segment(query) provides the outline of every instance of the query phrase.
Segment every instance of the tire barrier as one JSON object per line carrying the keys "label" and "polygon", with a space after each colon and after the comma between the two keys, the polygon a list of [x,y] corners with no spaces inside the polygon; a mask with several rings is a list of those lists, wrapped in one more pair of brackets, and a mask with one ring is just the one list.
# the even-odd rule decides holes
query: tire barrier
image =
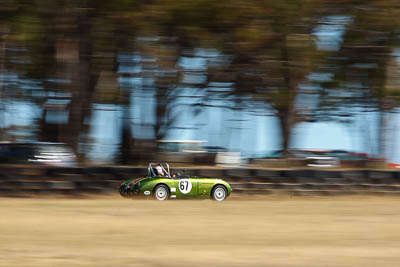
{"label": "tire barrier", "polygon": [[[356,195],[360,194],[377,195],[400,195],[400,171],[366,170],[320,170],[314,169],[278,170],[272,170],[249,168],[189,168],[185,169],[174,169],[174,171],[180,171],[190,175],[201,177],[221,177],[231,184],[234,194],[266,195],[271,194],[287,194],[295,196],[308,196],[320,195],[324,196],[339,195]],[[132,177],[146,176],[147,171],[146,167],[115,167],[107,166],[85,167],[55,167],[21,166],[14,165],[12,166],[2,166],[0,174],[0,196],[62,195],[103,194],[117,194],[119,183]]]}

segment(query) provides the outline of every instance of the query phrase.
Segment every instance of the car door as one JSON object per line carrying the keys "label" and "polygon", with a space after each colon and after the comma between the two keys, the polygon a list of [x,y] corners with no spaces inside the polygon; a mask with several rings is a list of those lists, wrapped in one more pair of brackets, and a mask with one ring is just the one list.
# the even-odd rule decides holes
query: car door
{"label": "car door", "polygon": [[177,198],[190,198],[197,197],[198,195],[198,182],[196,178],[179,178],[175,180],[174,181],[174,182]]}
{"label": "car door", "polygon": [[215,179],[199,178],[198,181],[198,193],[199,197],[204,198],[209,198],[212,189],[215,184]]}

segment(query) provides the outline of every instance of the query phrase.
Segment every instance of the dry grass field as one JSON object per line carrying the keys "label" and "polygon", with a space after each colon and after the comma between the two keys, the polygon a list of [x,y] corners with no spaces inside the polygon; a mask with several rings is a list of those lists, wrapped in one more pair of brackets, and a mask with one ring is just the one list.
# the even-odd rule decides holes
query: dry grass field
{"label": "dry grass field", "polygon": [[232,198],[222,204],[207,200],[197,201],[176,201],[161,202],[141,200],[129,200],[118,197],[76,199],[32,198],[22,199],[0,198],[0,266],[206,266],[356,266],[400,266],[400,198],[346,197],[300,197],[277,196],[267,197]]}

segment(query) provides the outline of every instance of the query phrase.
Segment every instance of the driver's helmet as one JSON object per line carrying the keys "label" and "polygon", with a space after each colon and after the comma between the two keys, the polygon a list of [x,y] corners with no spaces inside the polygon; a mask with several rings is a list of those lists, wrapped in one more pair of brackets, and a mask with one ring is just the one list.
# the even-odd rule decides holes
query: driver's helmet
{"label": "driver's helmet", "polygon": [[160,176],[164,176],[164,172],[162,167],[160,166],[156,166],[155,170],[156,168],[156,175]]}

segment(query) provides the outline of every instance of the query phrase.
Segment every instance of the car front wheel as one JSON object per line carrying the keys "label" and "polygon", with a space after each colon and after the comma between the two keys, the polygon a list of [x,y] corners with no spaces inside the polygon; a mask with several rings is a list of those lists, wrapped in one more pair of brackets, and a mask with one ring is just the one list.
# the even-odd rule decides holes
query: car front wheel
{"label": "car front wheel", "polygon": [[167,200],[169,197],[169,192],[168,188],[164,185],[157,185],[155,189],[154,190],[154,197],[158,200]]}
{"label": "car front wheel", "polygon": [[213,189],[212,194],[212,199],[218,201],[222,201],[226,199],[227,195],[227,191],[225,187],[221,185],[218,185]]}

